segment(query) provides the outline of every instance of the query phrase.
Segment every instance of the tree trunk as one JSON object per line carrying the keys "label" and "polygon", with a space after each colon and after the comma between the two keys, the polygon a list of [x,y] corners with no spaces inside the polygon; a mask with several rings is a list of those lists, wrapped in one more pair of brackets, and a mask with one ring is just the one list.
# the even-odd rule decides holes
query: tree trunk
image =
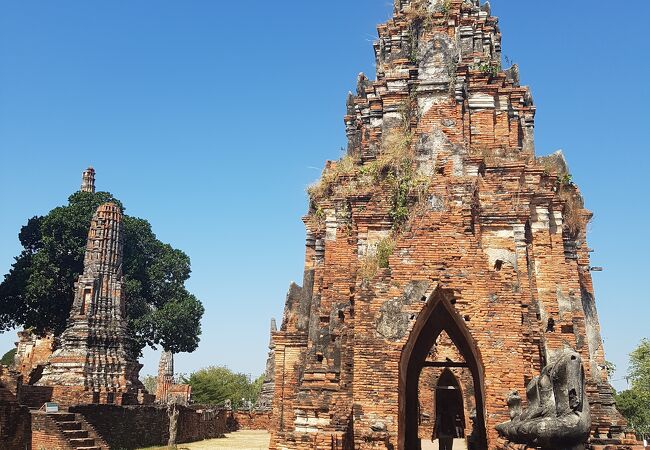
{"label": "tree trunk", "polygon": [[168,447],[171,449],[177,449],[176,445],[178,426],[178,420],[179,412],[176,403],[171,403],[168,405],[169,427],[169,436]]}

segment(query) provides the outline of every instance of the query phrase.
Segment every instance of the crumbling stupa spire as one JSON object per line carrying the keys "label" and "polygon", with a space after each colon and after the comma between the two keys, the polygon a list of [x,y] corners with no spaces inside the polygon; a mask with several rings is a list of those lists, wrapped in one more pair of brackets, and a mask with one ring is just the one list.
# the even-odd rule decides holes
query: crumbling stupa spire
{"label": "crumbling stupa spire", "polygon": [[82,177],[81,192],[86,192],[95,193],[95,171],[93,167],[88,167],[83,173]]}
{"label": "crumbling stupa spire", "polygon": [[52,354],[38,384],[53,387],[53,400],[65,405],[83,403],[112,403],[121,404],[138,402],[138,393],[145,391],[137,376],[141,366],[132,355],[131,340],[128,334],[123,291],[122,259],[123,255],[123,217],[119,206],[114,203],[105,203],[98,208],[92,219],[89,231],[83,271],[74,287],[76,291],[66,330],[62,333],[60,348]]}

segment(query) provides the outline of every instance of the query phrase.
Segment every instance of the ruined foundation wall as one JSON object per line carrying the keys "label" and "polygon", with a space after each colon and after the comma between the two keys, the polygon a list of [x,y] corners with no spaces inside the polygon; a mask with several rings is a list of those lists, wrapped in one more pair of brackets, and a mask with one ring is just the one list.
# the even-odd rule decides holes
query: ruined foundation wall
{"label": "ruined foundation wall", "polygon": [[[132,449],[152,446],[167,445],[169,437],[169,419],[167,408],[162,406],[127,406],[105,405],[85,405],[71,407],[70,412],[79,413],[91,424],[112,448]],[[210,408],[194,407],[190,408],[179,405],[178,432],[177,443],[184,443],[222,437],[227,431],[227,411]]]}
{"label": "ruined foundation wall", "polygon": [[254,411],[250,412],[242,411],[235,411],[230,417],[232,431],[241,430],[271,430],[272,414],[269,412],[258,412]]}

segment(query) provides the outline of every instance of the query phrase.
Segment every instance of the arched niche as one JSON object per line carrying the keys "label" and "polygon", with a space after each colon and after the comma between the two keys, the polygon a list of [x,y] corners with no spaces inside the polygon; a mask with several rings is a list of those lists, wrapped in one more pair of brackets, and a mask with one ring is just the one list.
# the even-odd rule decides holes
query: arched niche
{"label": "arched niche", "polygon": [[484,373],[479,350],[464,321],[458,314],[451,303],[451,295],[438,287],[431,296],[419,316],[402,351],[400,366],[399,391],[399,412],[398,445],[399,450],[421,450],[421,443],[418,437],[419,406],[418,397],[418,389],[421,370],[424,366],[428,355],[438,337],[443,331],[447,333],[462,356],[472,375],[474,386],[476,409],[476,424],[480,448],[487,448],[484,400]]}

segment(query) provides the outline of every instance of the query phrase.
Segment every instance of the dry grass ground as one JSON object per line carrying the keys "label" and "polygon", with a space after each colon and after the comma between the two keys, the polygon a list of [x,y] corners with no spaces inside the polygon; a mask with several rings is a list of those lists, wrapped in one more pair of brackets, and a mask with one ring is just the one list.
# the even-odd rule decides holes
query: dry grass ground
{"label": "dry grass ground", "polygon": [[[201,441],[193,443],[183,444],[178,444],[178,450],[210,450],[214,449],[225,450],[267,450],[269,446],[270,436],[268,432],[264,431],[241,431],[228,434],[225,438]],[[143,450],[167,450],[167,447],[151,447]]]}

